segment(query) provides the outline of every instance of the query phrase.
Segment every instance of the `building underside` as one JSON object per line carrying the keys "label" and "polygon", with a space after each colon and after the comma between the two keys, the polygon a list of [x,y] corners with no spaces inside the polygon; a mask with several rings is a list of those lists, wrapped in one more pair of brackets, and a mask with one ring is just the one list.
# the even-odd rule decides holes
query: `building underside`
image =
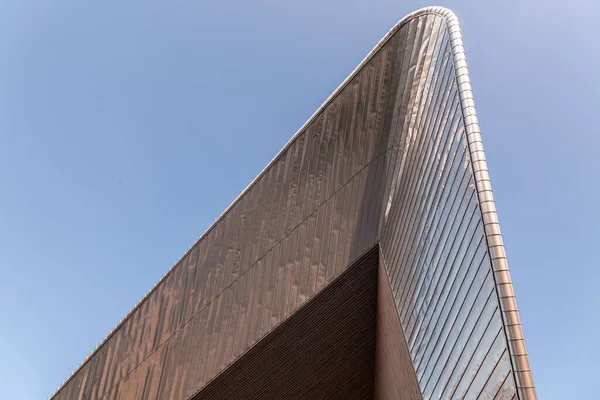
{"label": "building underside", "polygon": [[[391,289],[384,269],[380,268],[379,248],[375,246],[362,255],[321,291],[308,301],[201,390],[193,399],[227,399],[234,400],[257,399],[306,399],[357,400],[381,398],[400,399],[420,399],[420,392],[396,312]],[[390,379],[397,380],[394,385],[388,385]]]}
{"label": "building underside", "polygon": [[411,14],[398,23],[246,189],[53,395],[52,399],[369,399],[536,399],[535,392],[495,208],[475,110],[459,24],[453,13],[440,7],[429,7]]}

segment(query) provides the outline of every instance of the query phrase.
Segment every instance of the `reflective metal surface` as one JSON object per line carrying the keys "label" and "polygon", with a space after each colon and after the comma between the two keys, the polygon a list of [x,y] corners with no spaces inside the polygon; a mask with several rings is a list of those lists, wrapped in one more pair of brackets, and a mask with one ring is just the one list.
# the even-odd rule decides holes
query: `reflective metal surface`
{"label": "reflective metal surface", "polygon": [[494,206],[457,19],[449,10],[433,7],[417,11],[400,21],[265,169],[52,397],[56,399],[190,399],[250,348],[324,288],[366,250],[379,243],[396,309],[423,399],[443,398],[536,399]]}

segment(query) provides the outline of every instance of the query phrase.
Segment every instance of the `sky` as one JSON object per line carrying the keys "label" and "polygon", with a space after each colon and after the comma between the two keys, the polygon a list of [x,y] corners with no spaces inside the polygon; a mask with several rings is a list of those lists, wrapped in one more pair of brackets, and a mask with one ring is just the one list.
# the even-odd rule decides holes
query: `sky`
{"label": "sky", "polygon": [[[2,0],[0,12],[0,399],[46,399],[247,185],[392,26],[407,13],[430,4],[418,1],[265,0],[245,1],[66,1]],[[455,11],[461,21],[472,82],[499,215],[538,394],[543,399],[597,399],[600,316],[600,269],[596,250],[600,241],[599,179],[600,171],[600,139],[597,121],[600,105],[598,1],[528,1],[506,0],[501,2],[451,1],[441,3]]]}

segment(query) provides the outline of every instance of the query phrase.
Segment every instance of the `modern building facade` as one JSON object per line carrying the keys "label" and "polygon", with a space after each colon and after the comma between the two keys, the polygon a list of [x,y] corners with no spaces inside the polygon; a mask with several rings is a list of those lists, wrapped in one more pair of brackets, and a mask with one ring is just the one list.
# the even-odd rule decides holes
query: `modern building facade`
{"label": "modern building facade", "polygon": [[453,12],[438,6],[418,10],[401,20],[303,126],[273,160],[51,397],[56,400],[79,399],[466,399],[535,399],[536,396],[495,208],[471,88],[459,24]]}

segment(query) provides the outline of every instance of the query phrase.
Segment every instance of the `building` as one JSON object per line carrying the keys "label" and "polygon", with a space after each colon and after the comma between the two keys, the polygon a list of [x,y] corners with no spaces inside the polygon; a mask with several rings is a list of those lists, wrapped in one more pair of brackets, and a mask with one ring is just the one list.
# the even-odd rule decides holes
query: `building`
{"label": "building", "polygon": [[294,136],[266,168],[136,306],[59,389],[52,399],[380,399],[536,399],[534,388],[496,213],[475,110],[459,24],[453,13],[437,6],[416,11],[399,22]]}

